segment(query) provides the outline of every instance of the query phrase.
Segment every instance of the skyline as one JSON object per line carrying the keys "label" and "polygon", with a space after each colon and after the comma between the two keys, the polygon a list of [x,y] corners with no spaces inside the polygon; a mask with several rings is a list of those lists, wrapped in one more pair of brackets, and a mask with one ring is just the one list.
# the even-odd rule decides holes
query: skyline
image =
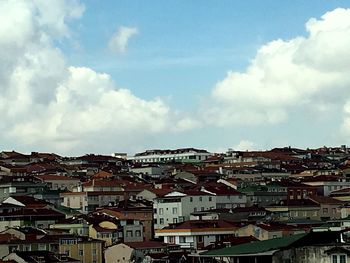
{"label": "skyline", "polygon": [[56,152],[64,155],[88,153],[137,152],[152,148],[178,148],[187,147],[204,148],[214,152],[233,148],[239,150],[265,149],[290,145],[302,148],[349,144],[350,126],[350,79],[347,72],[350,66],[350,4],[345,1],[288,1],[281,4],[274,1],[251,1],[247,3],[226,1],[202,4],[198,1],[169,3],[158,1],[148,4],[142,2],[106,1],[101,5],[98,1],[52,1],[49,6],[46,1],[0,1],[0,110],[2,117],[0,128],[1,148],[23,152],[40,151]]}

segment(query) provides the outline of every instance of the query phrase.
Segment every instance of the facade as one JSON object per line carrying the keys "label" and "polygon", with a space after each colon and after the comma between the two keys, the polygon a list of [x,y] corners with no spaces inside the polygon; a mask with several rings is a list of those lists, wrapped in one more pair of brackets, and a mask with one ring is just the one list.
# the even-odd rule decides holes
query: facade
{"label": "facade", "polygon": [[78,179],[73,178],[65,176],[54,175],[48,174],[49,175],[44,175],[36,176],[37,178],[47,185],[49,189],[54,190],[67,190],[72,191],[72,190],[80,185],[80,180]]}
{"label": "facade", "polygon": [[230,222],[222,220],[204,220],[206,221],[198,220],[193,220],[175,224],[173,224],[168,227],[161,229],[155,231],[155,236],[163,239],[164,243],[171,244],[179,245],[182,249],[189,249],[202,250],[206,247],[212,244],[230,236],[234,235],[237,229],[236,225]]}
{"label": "facade", "polygon": [[185,221],[190,219],[191,213],[199,211],[203,211],[217,208],[216,207],[216,200],[214,195],[208,193],[197,191],[188,191],[182,192],[174,191],[161,197],[156,198],[153,205],[154,211],[154,229],[161,229],[171,224]]}
{"label": "facade", "polygon": [[139,163],[152,163],[169,162],[173,161],[182,162],[187,162],[191,163],[200,162],[205,160],[212,155],[212,154],[204,150],[197,149],[191,148],[183,148],[185,149],[169,150],[150,150],[140,153],[139,153],[132,157],[130,157],[127,159]]}
{"label": "facade", "polygon": [[63,198],[62,205],[79,211],[86,214],[86,213],[94,211],[97,207],[106,206],[110,204],[115,204],[123,200],[125,195],[124,192],[116,191],[104,191],[100,192],[94,191],[89,191],[85,192],[69,192],[61,193],[61,197]]}
{"label": "facade", "polygon": [[68,237],[63,237],[59,239],[59,253],[64,254],[71,258],[78,259],[82,263],[103,263],[103,241],[89,238],[88,237],[70,236],[66,236]]}

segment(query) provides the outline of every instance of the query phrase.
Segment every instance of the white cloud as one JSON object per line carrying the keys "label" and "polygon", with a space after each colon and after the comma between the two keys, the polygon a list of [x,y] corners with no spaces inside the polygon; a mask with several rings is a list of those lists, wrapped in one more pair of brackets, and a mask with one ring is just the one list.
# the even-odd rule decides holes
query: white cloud
{"label": "white cloud", "polygon": [[[53,45],[55,38],[70,37],[70,32],[66,20],[78,18],[82,15],[84,7],[76,1],[50,1],[50,6],[44,1],[0,1],[0,111],[2,115],[0,125],[0,140],[17,142],[12,147],[22,145],[21,149],[31,150],[35,147],[41,150],[57,151],[63,153],[81,153],[90,151],[101,151],[105,152],[126,149],[131,145],[136,145],[152,135],[171,130],[172,126],[186,128],[190,125],[190,121],[176,117],[161,99],[144,100],[133,95],[130,90],[118,88],[109,75],[96,72],[90,68],[69,66],[60,50]],[[126,45],[128,37],[124,39]]]}
{"label": "white cloud", "polygon": [[109,41],[108,46],[111,51],[115,53],[123,53],[126,51],[130,38],[135,35],[138,34],[138,29],[134,27],[128,27],[122,26],[118,28],[118,29],[113,35]]}
{"label": "white cloud", "polygon": [[251,151],[255,149],[255,144],[252,142],[248,140],[241,140],[238,144],[233,147],[233,150],[240,151]]}
{"label": "white cloud", "polygon": [[235,124],[248,124],[279,123],[287,120],[290,114],[296,113],[296,109],[307,114],[318,109],[322,113],[333,106],[344,105],[346,100],[350,98],[350,9],[343,9],[339,8],[325,14],[319,19],[312,18],[306,24],[307,36],[284,40],[279,39],[266,44],[259,49],[255,57],[244,72],[228,72],[226,78],[218,82],[212,91],[210,106],[205,111],[205,117],[209,124],[224,126]]}

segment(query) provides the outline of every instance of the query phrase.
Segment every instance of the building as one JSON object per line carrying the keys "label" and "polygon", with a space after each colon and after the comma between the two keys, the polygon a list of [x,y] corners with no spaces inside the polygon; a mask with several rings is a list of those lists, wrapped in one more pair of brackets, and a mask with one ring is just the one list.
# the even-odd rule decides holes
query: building
{"label": "building", "polygon": [[172,162],[174,161],[179,162],[184,162],[193,163],[200,162],[205,160],[212,155],[212,154],[205,150],[198,149],[192,148],[182,148],[184,149],[168,150],[148,150],[144,152],[135,154],[136,155],[127,159],[136,162],[147,163],[151,163]]}
{"label": "building", "polygon": [[171,224],[185,221],[190,219],[191,212],[203,211],[212,209],[216,208],[216,202],[215,195],[208,193],[203,192],[196,190],[192,190],[188,191],[173,191],[161,197],[154,199],[153,207],[154,209],[154,229],[161,229]]}
{"label": "building", "polygon": [[218,262],[215,260],[220,260],[221,262],[246,263],[254,262],[255,263],[276,263],[282,262],[305,263],[338,263],[349,262],[350,258],[350,244],[344,242],[343,232],[333,231],[326,231],[324,232],[313,232],[293,235],[291,236],[247,243],[230,247],[204,252],[199,255],[201,262],[205,260],[205,262]]}
{"label": "building", "polygon": [[220,220],[189,220],[181,223],[173,224],[165,228],[156,230],[155,236],[163,239],[164,243],[171,244],[179,245],[181,248],[186,249],[202,250],[206,247],[214,243],[231,236],[234,235],[238,227],[233,223],[228,221]]}
{"label": "building", "polygon": [[59,253],[78,260],[82,263],[103,263],[103,250],[104,242],[100,240],[94,239],[88,237],[68,235],[67,236],[63,236],[59,238]]}

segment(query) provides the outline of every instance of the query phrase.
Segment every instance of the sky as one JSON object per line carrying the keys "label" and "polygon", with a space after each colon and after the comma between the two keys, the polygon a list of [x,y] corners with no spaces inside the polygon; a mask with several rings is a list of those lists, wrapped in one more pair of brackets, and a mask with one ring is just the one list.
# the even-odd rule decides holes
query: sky
{"label": "sky", "polygon": [[5,150],[55,152],[64,155],[75,155],[87,153],[109,154],[115,152],[135,153],[148,149],[194,147],[222,153],[229,148],[239,150],[261,150],[284,146],[307,147],[337,146],[350,143],[350,1],[290,0],[285,1],[265,0],[236,1],[224,0],[219,1],[181,0],[174,1],[54,0],[0,0],[0,149]]}

